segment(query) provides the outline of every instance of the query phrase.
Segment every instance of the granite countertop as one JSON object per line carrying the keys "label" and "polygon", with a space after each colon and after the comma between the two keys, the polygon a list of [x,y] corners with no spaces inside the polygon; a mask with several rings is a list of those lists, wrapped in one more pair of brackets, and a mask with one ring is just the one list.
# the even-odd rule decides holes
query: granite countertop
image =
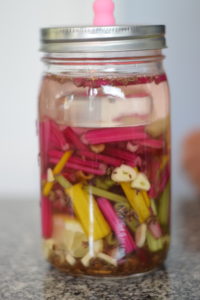
{"label": "granite countertop", "polygon": [[173,210],[173,234],[171,250],[165,265],[158,270],[148,275],[132,278],[120,280],[107,280],[76,278],[69,277],[51,267],[43,260],[40,247],[39,210],[38,202],[24,201],[1,201],[0,220],[0,300],[26,300],[30,299],[39,300],[43,299],[54,300],[95,300],[99,299],[106,300],[124,300],[129,299],[140,300],[147,299],[200,300],[200,237],[199,233],[200,225],[200,199],[181,199],[181,201],[174,201]]}

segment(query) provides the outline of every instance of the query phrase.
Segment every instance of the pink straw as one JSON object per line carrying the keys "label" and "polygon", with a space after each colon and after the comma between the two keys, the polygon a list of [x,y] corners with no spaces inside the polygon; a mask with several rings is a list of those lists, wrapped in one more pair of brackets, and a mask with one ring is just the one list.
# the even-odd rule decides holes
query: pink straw
{"label": "pink straw", "polygon": [[102,212],[110,225],[112,229],[115,233],[122,246],[126,252],[127,254],[132,252],[132,251],[136,250],[136,246],[135,241],[134,241],[132,236],[121,219],[120,220],[116,213],[109,201],[105,198],[99,198],[98,197],[97,202]]}
{"label": "pink straw", "polygon": [[96,0],[94,3],[93,7],[94,11],[94,19],[93,24],[96,26],[106,26],[115,25],[114,10],[114,2],[111,0]]}

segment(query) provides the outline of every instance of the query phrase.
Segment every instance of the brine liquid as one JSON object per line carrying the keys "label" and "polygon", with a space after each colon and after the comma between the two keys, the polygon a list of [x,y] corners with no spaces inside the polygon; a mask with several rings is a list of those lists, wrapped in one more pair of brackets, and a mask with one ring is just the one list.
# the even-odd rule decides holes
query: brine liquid
{"label": "brine liquid", "polygon": [[44,249],[47,259],[54,265],[70,274],[80,274],[104,276],[119,276],[146,272],[160,265],[166,256],[170,238],[169,226],[170,216],[170,137],[168,91],[165,74],[154,76],[112,79],[105,78],[91,79],[71,78],[64,76],[48,75],[44,78],[40,96],[39,128],[40,140],[42,230],[44,242]]}

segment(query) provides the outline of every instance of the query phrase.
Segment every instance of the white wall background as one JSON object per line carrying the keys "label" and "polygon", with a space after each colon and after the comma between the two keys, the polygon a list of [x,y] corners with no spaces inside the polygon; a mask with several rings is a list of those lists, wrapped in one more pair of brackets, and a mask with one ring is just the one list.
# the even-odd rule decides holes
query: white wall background
{"label": "white wall background", "polygon": [[[0,199],[4,201],[5,198],[16,199],[23,198],[32,199],[38,195],[38,169],[36,156],[37,152],[37,142],[35,126],[37,97],[40,75],[42,68],[38,51],[39,45],[39,28],[43,26],[70,24],[92,24],[92,0],[5,0],[0,0],[0,18],[1,22],[0,31],[0,162]],[[199,116],[200,108],[199,94],[200,78],[199,72],[200,68],[200,41],[199,37],[200,23],[200,0],[116,0],[116,15],[118,23],[138,23],[167,24],[167,38],[169,49],[165,51],[167,58],[165,65],[168,73],[172,94],[173,140],[174,186],[174,193],[178,195],[188,192],[190,186],[185,184],[185,180],[179,167],[180,145],[183,135],[191,129],[200,126],[200,120]]]}

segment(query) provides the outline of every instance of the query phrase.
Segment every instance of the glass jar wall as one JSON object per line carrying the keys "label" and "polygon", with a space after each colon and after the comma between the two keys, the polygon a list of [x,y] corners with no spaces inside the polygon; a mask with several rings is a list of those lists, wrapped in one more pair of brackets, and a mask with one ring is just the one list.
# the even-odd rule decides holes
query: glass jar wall
{"label": "glass jar wall", "polygon": [[39,101],[39,115],[38,122],[40,142],[42,231],[44,251],[46,257],[50,263],[69,274],[77,275],[120,276],[147,272],[160,265],[166,257],[170,239],[170,119],[169,92],[166,75],[162,65],[163,56],[160,50],[145,50],[120,54],[116,52],[104,57],[71,57],[66,53],[45,53],[44,60],[47,67],[42,79]]}

